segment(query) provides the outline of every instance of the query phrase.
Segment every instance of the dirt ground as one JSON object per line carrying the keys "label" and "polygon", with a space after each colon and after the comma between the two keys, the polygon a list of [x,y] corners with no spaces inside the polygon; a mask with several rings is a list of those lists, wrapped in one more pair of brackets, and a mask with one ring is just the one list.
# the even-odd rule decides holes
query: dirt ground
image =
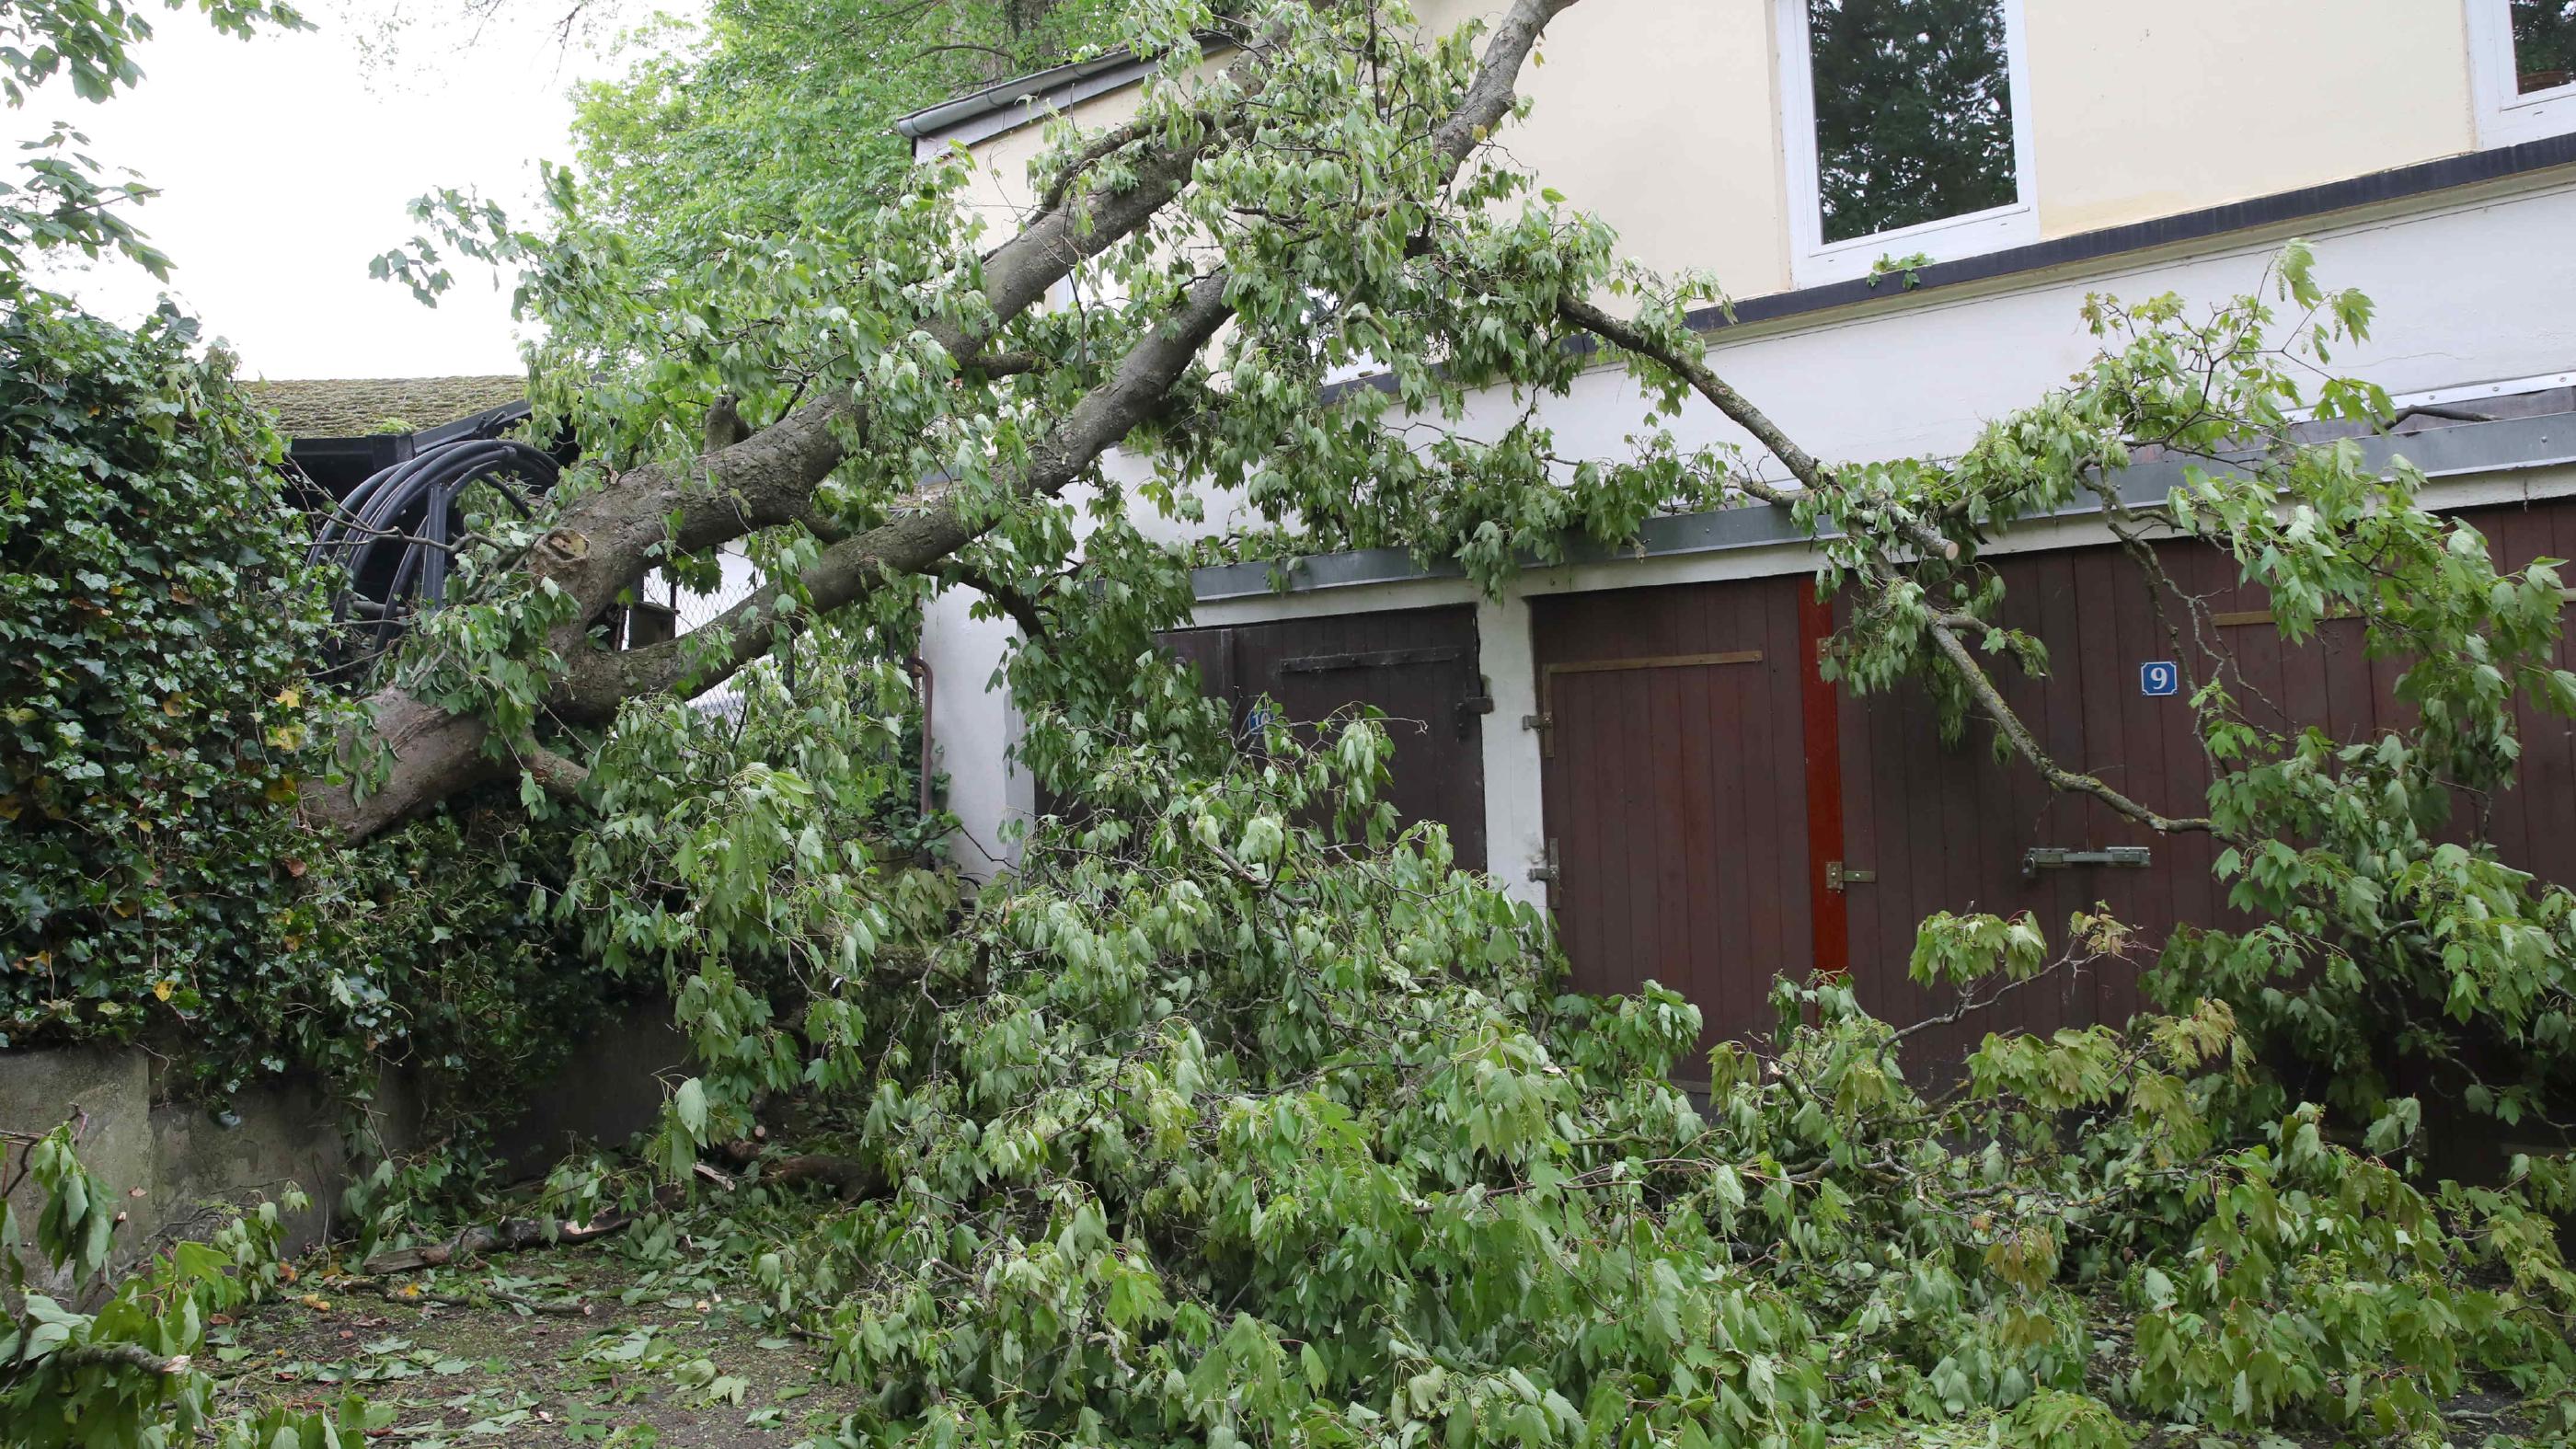
{"label": "dirt ground", "polygon": [[228,1408],[283,1402],[324,1409],[356,1391],[370,1404],[368,1439],[383,1446],[621,1445],[626,1446],[830,1446],[858,1391],[823,1380],[827,1356],[817,1345],[771,1331],[737,1280],[686,1264],[653,1266],[591,1247],[524,1252],[457,1270],[377,1281],[335,1275],[326,1261],[302,1264],[290,1296],[210,1329],[209,1348]]}

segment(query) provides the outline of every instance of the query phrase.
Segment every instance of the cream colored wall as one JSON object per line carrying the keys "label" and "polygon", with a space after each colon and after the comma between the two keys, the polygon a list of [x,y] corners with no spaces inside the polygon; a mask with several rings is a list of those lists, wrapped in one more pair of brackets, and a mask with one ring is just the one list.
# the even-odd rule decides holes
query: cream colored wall
{"label": "cream colored wall", "polygon": [[[978,172],[966,199],[987,221],[989,241],[999,241],[1016,227],[1034,196],[1029,184],[1028,164],[1046,149],[1047,124],[1039,122],[997,135],[969,147]],[[1131,118],[1141,99],[1141,88],[1130,86],[1090,98],[1065,109],[1064,115],[1088,131],[1110,127]]]}
{"label": "cream colored wall", "polygon": [[2373,172],[2474,149],[2462,0],[2026,0],[2025,14],[2042,233],[2052,237],[2133,222]]}
{"label": "cream colored wall", "polygon": [[[2463,0],[2023,0],[2041,231],[2051,237],[2140,221],[2463,152],[2474,147]],[[1739,298],[1788,288],[1790,244],[1778,115],[1774,0],[1590,0],[1559,17],[1522,87],[1536,104],[1530,122],[1502,136],[1511,154],[1571,200],[1615,225],[1631,255],[1662,270],[1705,269]],[[1042,127],[1023,127],[974,148],[986,172],[973,198],[998,229],[1026,202],[1026,162],[1040,150]],[[1502,8],[1498,0],[1418,0],[1424,26],[1444,29]],[[1136,102],[1133,87],[1078,104],[1071,113],[1088,127],[1123,119]]]}
{"label": "cream colored wall", "polygon": [[[1535,107],[1530,121],[1503,132],[1500,143],[1575,205],[1595,211],[1619,229],[1627,254],[1663,271],[1709,271],[1736,296],[1784,289],[1789,279],[1769,0],[1596,0],[1569,11],[1552,25],[1539,63],[1524,72],[1520,85]],[[1043,148],[1043,126],[1027,126],[974,145],[980,176],[971,198],[995,228],[1006,227],[1028,201],[1027,165]],[[1441,31],[1504,10],[1495,0],[1423,0],[1416,8],[1423,27]],[[1109,126],[1133,113],[1138,93],[1132,86],[1075,104],[1065,113],[1085,127]]]}
{"label": "cream colored wall", "polygon": [[[1662,271],[1706,270],[1734,295],[1750,296],[1788,286],[1788,251],[1770,0],[1595,0],[1567,11],[1551,24],[1541,51],[1545,63],[1524,71],[1520,88],[1535,104],[1528,123],[1502,138],[1509,152],[1575,205],[1599,214],[1618,229],[1628,255]],[[1417,8],[1426,27],[1448,29],[1473,16],[1496,16],[1506,8],[1492,0],[1420,0]]]}

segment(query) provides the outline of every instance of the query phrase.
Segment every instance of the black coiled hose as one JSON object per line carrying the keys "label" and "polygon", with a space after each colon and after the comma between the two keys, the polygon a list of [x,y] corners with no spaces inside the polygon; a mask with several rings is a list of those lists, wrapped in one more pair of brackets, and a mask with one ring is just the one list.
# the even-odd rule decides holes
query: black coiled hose
{"label": "black coiled hose", "polygon": [[451,559],[462,535],[456,502],[468,486],[483,481],[523,517],[558,480],[561,468],[553,457],[522,442],[487,439],[464,439],[435,446],[363,480],[334,510],[309,551],[312,562],[336,565],[344,579],[332,605],[337,629],[327,678],[344,679],[365,674],[399,639],[417,613],[436,606],[445,589]]}

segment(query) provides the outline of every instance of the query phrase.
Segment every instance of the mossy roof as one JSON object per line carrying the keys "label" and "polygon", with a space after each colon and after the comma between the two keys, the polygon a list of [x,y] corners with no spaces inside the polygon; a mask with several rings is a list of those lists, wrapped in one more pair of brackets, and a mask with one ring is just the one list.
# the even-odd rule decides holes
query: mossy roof
{"label": "mossy roof", "polygon": [[277,380],[252,383],[251,395],[277,415],[280,430],[291,438],[354,437],[385,433],[418,432],[526,398],[528,381],[519,375],[474,375],[441,377]]}

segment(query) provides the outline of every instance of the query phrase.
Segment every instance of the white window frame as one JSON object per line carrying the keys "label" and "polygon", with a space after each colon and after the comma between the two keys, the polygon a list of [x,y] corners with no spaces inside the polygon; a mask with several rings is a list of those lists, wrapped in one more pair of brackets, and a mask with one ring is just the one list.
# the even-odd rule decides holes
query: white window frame
{"label": "white window frame", "polygon": [[2008,91],[2014,130],[2016,201],[2007,205],[1831,243],[1823,241],[1812,70],[1805,0],[1775,0],[1775,22],[1791,243],[1791,284],[1800,288],[1865,277],[1880,258],[1925,255],[1939,262],[2034,243],[2040,239],[2033,132],[2022,0],[2001,0],[2007,53]]}
{"label": "white window frame", "polygon": [[2576,82],[2523,96],[2517,92],[2518,77],[2508,0],[2467,0],[2467,30],[2471,84],[2479,147],[2490,150],[2576,131]]}

